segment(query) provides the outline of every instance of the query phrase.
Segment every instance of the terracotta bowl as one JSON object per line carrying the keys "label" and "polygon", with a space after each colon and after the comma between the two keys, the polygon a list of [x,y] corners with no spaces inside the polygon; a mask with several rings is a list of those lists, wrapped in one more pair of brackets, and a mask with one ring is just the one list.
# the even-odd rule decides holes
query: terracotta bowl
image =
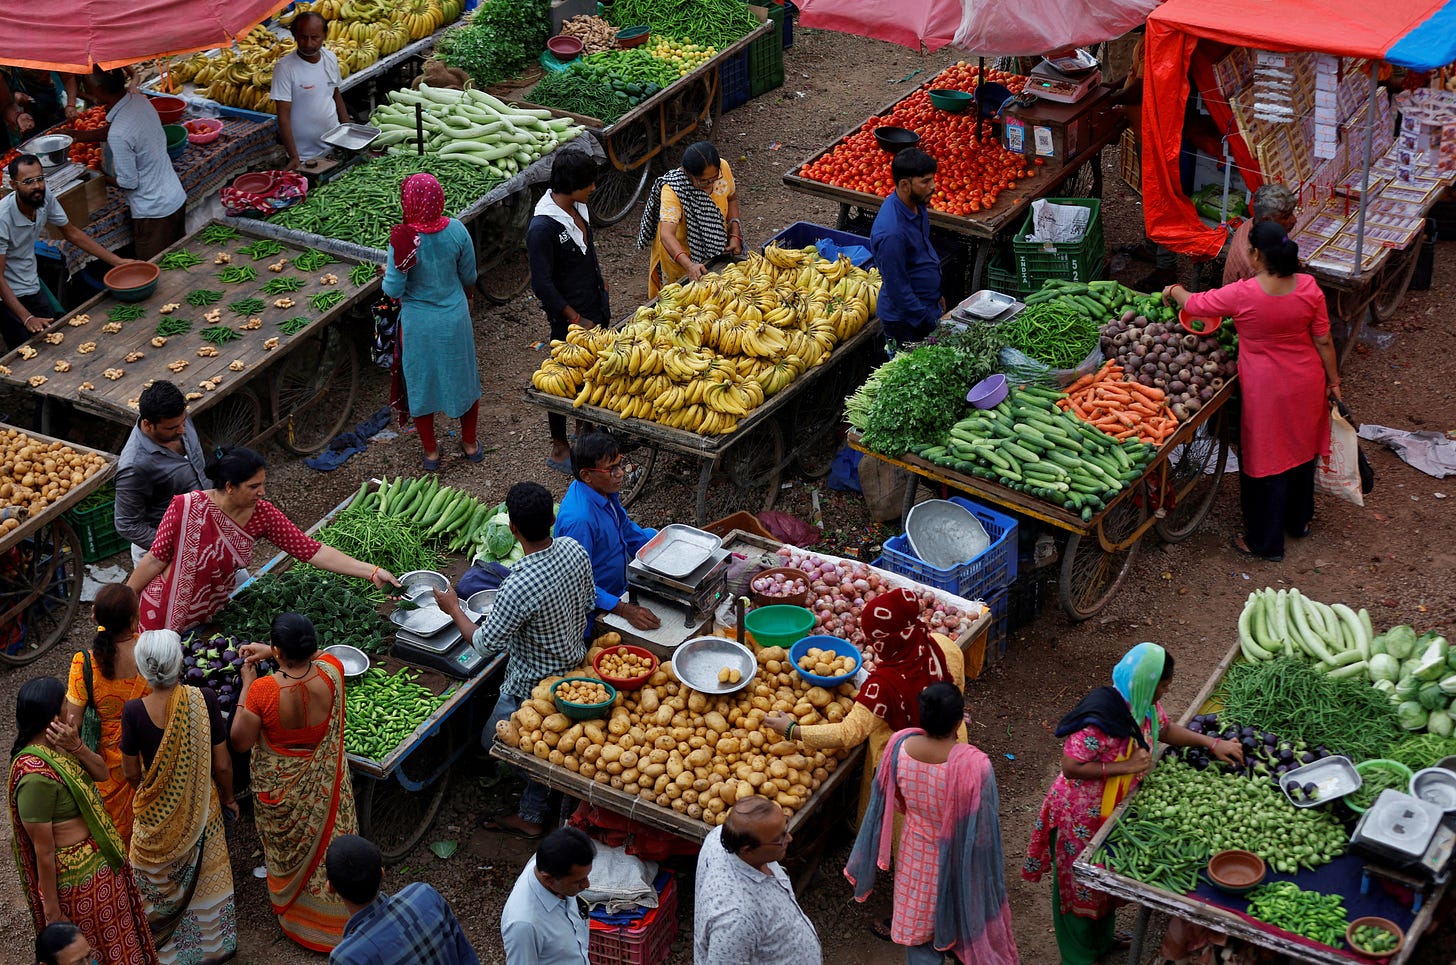
{"label": "terracotta bowl", "polygon": [[109,289],[124,291],[140,288],[156,281],[160,273],[159,265],[149,262],[130,262],[110,269],[104,276],[104,283]]}
{"label": "terracotta bowl", "polygon": [[559,35],[548,39],[547,44],[548,49],[559,61],[568,62],[580,56],[584,49],[584,44],[579,38],[565,35]]}
{"label": "terracotta bowl", "polygon": [[256,193],[267,190],[273,182],[267,175],[259,173],[248,173],[238,176],[231,185],[234,189],[247,193]]}
{"label": "terracotta bowl", "polygon": [[[1398,954],[1404,946],[1404,934],[1401,928],[1392,921],[1380,917],[1366,916],[1351,921],[1347,927],[1346,941],[1350,948],[1366,959],[1383,960]],[[1394,949],[1386,952],[1376,952],[1366,951],[1355,943],[1354,937],[1356,930],[1364,926],[1371,926],[1379,928],[1395,936],[1396,942]]]}
{"label": "terracotta bowl", "polygon": [[1208,876],[1215,885],[1224,891],[1235,894],[1243,894],[1262,884],[1267,872],[1267,866],[1262,858],[1247,850],[1231,849],[1217,852],[1210,859],[1208,866]]}

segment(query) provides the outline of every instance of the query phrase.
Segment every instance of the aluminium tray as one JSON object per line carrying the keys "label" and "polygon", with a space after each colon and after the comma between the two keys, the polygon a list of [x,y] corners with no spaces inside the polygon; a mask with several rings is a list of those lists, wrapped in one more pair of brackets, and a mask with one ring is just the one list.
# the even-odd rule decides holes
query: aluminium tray
{"label": "aluminium tray", "polygon": [[[1288,771],[1281,778],[1279,784],[1280,788],[1293,805],[1300,808],[1314,807],[1326,804],[1359,789],[1363,783],[1363,779],[1347,756],[1334,755]],[[1318,797],[1315,801],[1297,800],[1286,790],[1289,783],[1307,784],[1314,783],[1318,788]]]}
{"label": "aluminium tray", "polygon": [[662,529],[646,544],[639,549],[636,557],[643,565],[656,572],[669,577],[680,578],[688,576],[710,559],[715,552],[721,548],[721,540],[711,533],[682,524],[670,524]]}

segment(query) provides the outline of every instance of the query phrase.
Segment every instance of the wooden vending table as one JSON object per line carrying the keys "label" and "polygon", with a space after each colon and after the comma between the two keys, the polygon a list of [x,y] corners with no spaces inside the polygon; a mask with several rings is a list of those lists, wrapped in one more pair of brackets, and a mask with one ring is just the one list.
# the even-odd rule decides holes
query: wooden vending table
{"label": "wooden vending table", "polygon": [[[207,227],[188,235],[167,250],[193,252],[203,263],[188,269],[162,270],[155,293],[135,305],[146,312],[139,320],[122,322],[120,332],[104,333],[111,312],[127,307],[109,293],[102,293],[55,322],[47,331],[0,360],[11,372],[0,380],[25,387],[33,376],[46,380],[32,392],[129,428],[136,418],[135,401],[149,381],[166,378],[196,396],[189,404],[211,446],[250,442],[278,432],[281,444],[300,455],[320,451],[339,430],[349,414],[357,388],[358,366],[352,341],[334,323],[375,290],[375,280],[357,287],[349,276],[356,263],[340,259],[315,271],[302,272],[293,265],[305,246],[285,243],[283,253],[254,260],[237,249],[263,236],[244,223],[240,238],[221,245],[204,245],[199,236]],[[214,358],[197,355],[207,344],[198,333],[213,324],[202,317],[212,308],[223,311],[219,324],[232,328],[240,339],[218,346]],[[241,330],[251,317],[230,311],[229,304],[253,296],[265,302],[260,329]],[[191,332],[168,337],[165,346],[152,346],[158,324],[169,318],[191,321]],[[224,267],[253,267],[258,277],[244,284],[228,284],[219,279]],[[263,295],[262,287],[277,278],[298,278],[301,288],[286,295]],[[193,307],[186,296],[199,288],[223,292],[223,297],[210,307]],[[311,297],[334,291],[345,297],[327,310],[311,306]],[[300,316],[308,323],[292,335],[283,334],[278,324]],[[214,264],[215,254],[226,251],[232,256],[231,265]],[[270,418],[264,426],[260,395],[269,400]],[[253,378],[267,372],[266,388],[253,389]],[[286,269],[275,274],[267,266],[286,258]],[[319,281],[325,273],[338,276],[337,284],[324,285]],[[292,298],[292,307],[275,307],[277,298]],[[171,302],[180,306],[167,316],[159,310]],[[64,341],[53,346],[44,339],[58,333]],[[113,381],[104,375],[109,369],[125,373]],[[211,391],[200,386],[201,381],[219,379]],[[83,326],[69,324],[80,315],[90,318]],[[168,367],[178,361],[188,363],[179,373]],[[70,371],[56,372],[57,362],[69,363]],[[21,357],[28,347],[38,353],[30,360]],[[277,337],[278,345],[270,351],[265,341]],[[78,351],[88,342],[95,345],[90,352]]]}
{"label": "wooden vending table", "polygon": [[60,442],[83,454],[90,453],[103,458],[105,466],[68,490],[65,495],[0,537],[0,663],[15,666],[27,664],[39,658],[67,634],[80,606],[84,574],[82,546],[76,534],[63,515],[104,484],[116,470],[116,456],[77,444],[1,423],[0,430],[15,430],[43,443]]}

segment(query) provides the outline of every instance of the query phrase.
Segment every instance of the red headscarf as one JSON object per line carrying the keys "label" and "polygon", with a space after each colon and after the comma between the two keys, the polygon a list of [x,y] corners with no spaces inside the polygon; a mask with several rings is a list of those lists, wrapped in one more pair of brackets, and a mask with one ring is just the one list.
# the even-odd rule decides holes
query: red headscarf
{"label": "red headscarf", "polygon": [[394,251],[396,268],[403,272],[409,271],[415,263],[420,235],[439,232],[449,224],[450,218],[444,214],[445,198],[443,188],[434,176],[426,173],[418,173],[405,178],[401,185],[401,198],[403,223],[392,227],[390,234],[390,244]]}
{"label": "red headscarf", "polygon": [[879,595],[866,603],[860,622],[870,646],[877,651],[877,664],[855,699],[877,716],[886,721],[893,731],[920,726],[918,700],[920,692],[931,683],[950,680],[951,676],[938,646],[920,621],[921,605],[919,597],[908,589],[900,588]]}

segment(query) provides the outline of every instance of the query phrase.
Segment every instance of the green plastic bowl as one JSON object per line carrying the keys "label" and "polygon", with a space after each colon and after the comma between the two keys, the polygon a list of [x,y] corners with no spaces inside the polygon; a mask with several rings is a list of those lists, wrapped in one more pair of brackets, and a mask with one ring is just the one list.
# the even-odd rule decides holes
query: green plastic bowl
{"label": "green plastic bowl", "polygon": [[974,102],[974,97],[970,94],[962,91],[949,89],[933,89],[928,92],[929,100],[934,107],[950,112],[962,112],[968,109]]}
{"label": "green plastic bowl", "polygon": [[[617,692],[615,687],[599,678],[583,676],[566,677],[552,686],[552,698],[559,712],[574,720],[587,720],[602,717],[609,711],[615,699]],[[564,684],[571,681],[591,682],[601,684],[609,694],[605,701],[594,704],[582,704],[566,700],[558,695],[557,691]]]}
{"label": "green plastic bowl", "polygon": [[174,159],[184,152],[188,143],[188,130],[180,124],[169,124],[164,126],[164,130],[167,136],[167,149],[169,156]]}
{"label": "green plastic bowl", "polygon": [[[1362,776],[1362,781],[1366,779],[1368,772],[1382,769],[1394,771],[1402,777],[1400,781],[1394,789],[1405,791],[1409,787],[1409,783],[1413,777],[1413,773],[1410,768],[1398,761],[1387,759],[1372,759],[1355,764],[1355,770]],[[1354,791],[1340,799],[1354,812],[1358,814],[1364,814],[1368,808],[1357,805],[1352,799]]]}
{"label": "green plastic bowl", "polygon": [[749,636],[749,641],[762,648],[775,647],[789,648],[812,632],[815,624],[815,614],[804,607],[777,604],[756,608],[747,613],[744,620]]}
{"label": "green plastic bowl", "polygon": [[650,25],[637,25],[618,31],[616,35],[616,41],[619,48],[627,49],[642,45],[647,42],[650,37],[651,31]]}

